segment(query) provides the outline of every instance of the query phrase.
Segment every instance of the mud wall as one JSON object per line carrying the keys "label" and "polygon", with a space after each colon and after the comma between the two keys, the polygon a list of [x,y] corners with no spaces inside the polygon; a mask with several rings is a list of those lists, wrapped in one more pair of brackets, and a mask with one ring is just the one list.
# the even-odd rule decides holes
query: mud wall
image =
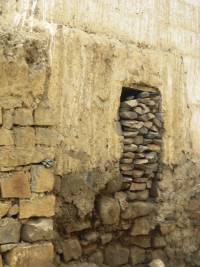
{"label": "mud wall", "polygon": [[[29,218],[36,217],[41,218],[54,216],[54,195],[57,195],[55,223],[54,229],[59,232],[64,228],[71,233],[90,228],[92,214],[95,210],[99,194],[111,187],[114,192],[119,191],[119,162],[123,149],[118,113],[122,87],[146,87],[158,89],[161,93],[165,132],[163,142],[163,175],[158,184],[158,213],[154,218],[165,236],[166,247],[162,251],[162,256],[169,266],[199,266],[199,230],[198,226],[199,206],[199,193],[198,188],[199,180],[199,91],[199,7],[197,1],[120,1],[105,2],[101,1],[54,1],[44,6],[44,1],[38,1],[31,21],[27,20],[32,5],[23,5],[25,1],[0,1],[1,41],[0,58],[1,74],[0,78],[1,130],[0,158],[1,178],[1,204],[3,208],[2,224],[18,224],[16,241],[4,240],[1,244],[8,247],[0,250],[5,262],[9,262],[10,266],[23,266],[12,260],[24,249],[22,244],[14,248],[6,245],[25,241],[33,244],[28,246],[27,253],[43,246],[48,255],[53,248],[50,242],[40,243],[53,237],[48,237],[28,240],[19,235],[20,228],[37,222],[28,221],[22,217],[23,201],[32,205],[37,198],[52,198],[47,204],[52,212],[46,215],[47,207],[38,213],[31,214]],[[55,180],[54,185],[37,192],[34,188],[34,168],[48,172],[51,181]],[[15,187],[16,180],[20,192],[5,192],[9,182],[11,190]],[[79,256],[71,256],[70,260],[81,257],[83,249],[79,243]],[[55,241],[55,251],[62,255],[63,251]],[[56,258],[56,264],[60,264],[63,256]],[[3,230],[7,234],[10,228],[6,226]],[[54,240],[60,240],[59,235],[55,234]],[[87,259],[91,256],[93,251],[89,250]],[[79,187],[74,187],[74,179]],[[27,191],[21,192],[23,185]]]}

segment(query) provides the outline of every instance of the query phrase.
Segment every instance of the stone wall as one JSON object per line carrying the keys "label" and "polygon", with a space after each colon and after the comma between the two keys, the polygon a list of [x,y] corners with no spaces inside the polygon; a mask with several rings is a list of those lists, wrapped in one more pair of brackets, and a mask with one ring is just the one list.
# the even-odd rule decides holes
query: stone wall
{"label": "stone wall", "polygon": [[[199,6],[197,1],[160,1],[156,0],[140,1],[49,1],[36,1],[35,9],[31,9],[30,1],[1,0],[0,5],[0,108],[0,163],[1,205],[1,253],[4,263],[14,266],[52,266],[54,244],[55,265],[70,265],[72,260],[90,261],[99,264],[119,265],[111,259],[118,254],[117,260],[121,266],[128,262],[134,266],[135,254],[142,262],[145,256],[147,261],[154,257],[164,259],[168,266],[199,266],[199,175],[199,78]],[[119,116],[120,96],[123,87],[143,89],[147,87],[160,92],[162,97],[162,108],[165,132],[163,138],[162,174],[157,184],[156,213],[151,217],[156,232],[164,235],[155,252],[150,249],[149,238],[131,238],[131,245],[121,237],[134,226],[133,222],[121,224],[118,213],[128,212],[132,205],[124,199],[125,188],[121,180],[119,164],[123,151],[123,140],[120,128]],[[54,221],[54,241],[51,242],[52,220]],[[111,209],[111,215],[104,217],[104,213]],[[146,211],[146,205],[139,210]],[[146,245],[148,253],[143,251]]]}

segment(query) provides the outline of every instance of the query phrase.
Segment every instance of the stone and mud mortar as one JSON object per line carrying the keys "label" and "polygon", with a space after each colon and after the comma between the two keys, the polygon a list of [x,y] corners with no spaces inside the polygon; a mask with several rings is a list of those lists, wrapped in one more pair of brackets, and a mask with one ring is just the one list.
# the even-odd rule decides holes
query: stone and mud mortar
{"label": "stone and mud mortar", "polygon": [[[135,267],[184,267],[200,267],[200,223],[200,189],[199,94],[200,59],[199,48],[199,6],[186,0],[154,1],[112,1],[112,6],[103,1],[82,0],[79,6],[76,1],[14,0],[0,0],[0,267]],[[106,18],[110,18],[109,24]]]}

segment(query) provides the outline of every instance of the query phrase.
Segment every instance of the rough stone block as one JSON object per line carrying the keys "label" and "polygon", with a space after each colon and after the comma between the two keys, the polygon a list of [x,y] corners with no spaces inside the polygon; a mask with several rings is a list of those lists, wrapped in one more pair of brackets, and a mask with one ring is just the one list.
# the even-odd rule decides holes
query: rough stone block
{"label": "rough stone block", "polygon": [[57,133],[54,129],[48,128],[36,128],[36,144],[44,145],[49,146],[55,146],[58,142],[59,141],[58,138]]}
{"label": "rough stone block", "polygon": [[166,242],[163,236],[159,235],[155,235],[153,238],[152,244],[154,248],[166,247],[164,246],[166,246]]}
{"label": "rough stone block", "polygon": [[104,256],[105,260],[105,264],[112,267],[120,266],[121,265],[126,264],[128,263],[129,253],[129,249],[126,248],[121,246],[120,244],[109,244],[109,245],[105,247],[105,252]]}
{"label": "rough stone block", "polygon": [[120,213],[120,207],[118,201],[111,197],[104,196],[100,199],[99,204],[99,211],[101,219],[104,225],[105,224],[111,225],[113,224],[117,224],[119,223]]}
{"label": "rough stone block", "polygon": [[86,216],[88,213],[92,212],[94,206],[95,194],[94,190],[91,187],[87,181],[87,178],[86,178],[88,174],[78,173],[77,174],[73,174],[69,175],[63,179],[62,178],[61,187],[61,194],[65,200],[65,201],[69,203],[73,203],[77,208],[78,209],[78,213],[82,218]]}
{"label": "rough stone block", "polygon": [[54,149],[50,148],[38,147],[28,146],[30,147],[9,147],[11,146],[1,147],[0,145],[0,169],[2,168],[8,167],[6,168],[12,167],[26,165],[37,163],[39,163],[46,159],[50,159],[54,158]]}
{"label": "rough stone block", "polygon": [[100,236],[101,240],[101,243],[104,245],[108,243],[112,240],[112,233],[105,233]]}
{"label": "rough stone block", "polygon": [[52,171],[40,165],[35,165],[37,166],[33,166],[31,170],[31,188],[33,192],[39,192],[37,193],[44,192],[50,192],[53,190],[54,186],[55,179],[53,174]]}
{"label": "rough stone block", "polygon": [[31,195],[29,180],[29,174],[24,172],[16,172],[11,178],[7,178],[1,179],[0,183],[1,185],[1,189],[2,197],[5,198],[29,198]]}
{"label": "rough stone block", "polygon": [[12,109],[8,109],[10,110],[5,110],[3,114],[3,127],[10,130],[12,128],[13,124],[13,116],[14,110]]}
{"label": "rough stone block", "polygon": [[160,152],[161,150],[161,146],[160,145],[152,144],[148,144],[147,146],[150,151],[156,152]]}
{"label": "rough stone block", "polygon": [[82,253],[82,249],[78,240],[79,239],[72,238],[74,239],[69,239],[64,241],[63,243],[62,241],[62,246],[64,257],[65,262],[67,262],[73,259],[76,260],[81,257]]}
{"label": "rough stone block", "polygon": [[0,202],[0,219],[5,216],[6,216],[8,212],[10,207],[11,207],[11,203],[7,201],[5,202]]}
{"label": "rough stone block", "polygon": [[17,125],[25,126],[29,125],[33,125],[33,119],[32,110],[30,109],[20,108],[22,109],[17,109],[15,110],[14,119],[14,124]]}
{"label": "rough stone block", "polygon": [[130,246],[132,245],[137,246],[143,248],[150,248],[151,246],[151,236],[149,235],[143,235],[141,236],[128,236],[124,237],[122,241],[126,246]]}
{"label": "rough stone block", "polygon": [[132,201],[135,200],[147,200],[149,196],[149,191],[147,190],[143,191],[133,192],[128,192],[127,195],[128,200]]}
{"label": "rough stone block", "polygon": [[34,117],[34,121],[35,125],[42,126],[51,126],[55,125],[56,122],[55,117],[55,116],[52,110],[48,108],[40,108],[42,107],[35,109]]}
{"label": "rough stone block", "polygon": [[54,215],[55,213],[55,196],[51,195],[47,195],[49,196],[40,197],[36,198],[36,197],[29,200],[20,200],[20,215],[19,215],[21,219],[25,218],[36,217],[50,217]]}
{"label": "rough stone block", "polygon": [[5,146],[14,145],[14,141],[12,131],[7,129],[1,128],[0,131],[0,146]]}
{"label": "rough stone block", "polygon": [[98,237],[98,233],[95,231],[89,230],[91,231],[86,231],[83,235],[83,237],[84,241],[88,243],[89,245],[89,243],[93,243],[97,241]]}
{"label": "rough stone block", "polygon": [[50,243],[44,243],[42,244],[29,245],[25,244],[19,245],[13,249],[8,253],[7,259],[9,267],[54,267],[53,263],[54,253],[53,245]]}
{"label": "rough stone block", "polygon": [[97,264],[97,266],[101,267],[103,264],[104,259],[103,254],[100,250],[98,250],[89,257],[89,262],[91,262]]}
{"label": "rough stone block", "polygon": [[49,240],[53,239],[53,220],[51,219],[47,219],[41,218],[39,219],[33,219],[29,220],[26,224],[23,225],[21,235],[23,241],[29,242],[33,242],[45,240]]}
{"label": "rough stone block", "polygon": [[140,217],[142,218],[135,219],[134,224],[131,230],[131,235],[133,236],[144,235],[148,235],[151,229],[151,226],[149,220],[145,217]]}
{"label": "rough stone block", "polygon": [[27,147],[34,146],[35,144],[35,132],[34,128],[30,127],[18,127],[14,129],[15,138],[15,142],[16,146]]}
{"label": "rough stone block", "polygon": [[128,208],[124,211],[123,211],[121,215],[123,219],[134,219],[138,217],[145,216],[149,214],[154,211],[155,208],[153,204],[152,203],[140,202],[135,202],[133,203],[129,203],[129,204]]}
{"label": "rough stone block", "polygon": [[132,266],[135,266],[136,264],[143,263],[145,260],[145,250],[137,247],[132,247],[130,251],[130,258]]}
{"label": "rough stone block", "polygon": [[161,234],[166,235],[170,234],[171,233],[175,230],[176,226],[174,223],[162,223],[164,224],[160,224],[160,228]]}
{"label": "rough stone block", "polygon": [[130,189],[130,191],[141,191],[146,189],[146,183],[132,183]]}
{"label": "rough stone block", "polygon": [[5,218],[0,220],[0,244],[16,243],[19,242],[20,238],[20,232],[21,226],[20,222],[12,218]]}

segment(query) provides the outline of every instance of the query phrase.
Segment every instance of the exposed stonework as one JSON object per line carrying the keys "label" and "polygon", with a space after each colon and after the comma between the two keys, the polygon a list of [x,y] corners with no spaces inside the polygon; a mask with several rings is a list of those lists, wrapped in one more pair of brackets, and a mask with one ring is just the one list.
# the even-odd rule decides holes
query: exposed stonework
{"label": "exposed stonework", "polygon": [[55,213],[55,197],[52,195],[46,195],[48,196],[39,197],[35,197],[29,200],[20,200],[20,212],[19,217],[25,219],[23,218],[38,217],[50,217],[54,215]]}
{"label": "exposed stonework", "polygon": [[20,245],[16,247],[9,252],[7,256],[7,261],[10,267],[36,267],[34,266],[41,267],[53,267],[53,259],[54,255],[53,251],[53,247],[51,243],[42,243],[44,244],[26,245]]}
{"label": "exposed stonework", "polygon": [[[196,0],[142,1],[95,1],[91,0],[75,1],[30,1],[0,0],[0,174],[0,181],[10,181],[9,192],[2,182],[1,188],[0,211],[1,223],[10,218],[24,227],[30,223],[35,228],[36,221],[47,219],[55,215],[55,193],[56,197],[56,216],[48,219],[54,220],[55,266],[70,267],[105,265],[106,247],[115,253],[113,246],[119,253],[114,264],[134,265],[143,267],[153,259],[162,259],[167,265],[179,267],[199,267],[199,153],[200,149],[199,134],[199,5]],[[156,158],[156,154],[160,152],[160,143],[144,144],[146,137],[131,132],[123,139],[120,127],[118,112],[122,87],[136,88],[140,90],[159,91],[162,96],[162,106],[165,131],[163,139],[162,173],[155,177],[145,177],[157,168],[151,162],[147,169],[131,169],[130,164],[144,165]],[[4,265],[19,266],[51,266],[53,262],[48,260],[46,255],[52,255],[51,251],[34,250],[26,255],[26,249],[21,234],[19,242],[0,245]],[[143,129],[143,135],[147,129],[160,127],[160,121],[153,113],[149,112],[153,103],[151,99],[145,105],[137,106],[135,99],[130,99],[128,106],[136,109],[119,114],[125,128]],[[62,243],[71,239],[79,241],[81,257],[72,262],[64,262]],[[47,238],[45,230],[46,224],[40,223],[33,239],[28,234],[28,247],[42,246]],[[15,172],[23,172],[29,175],[28,183],[22,179],[17,187],[13,186]],[[52,174],[33,176],[32,170],[38,167]],[[146,154],[145,149],[152,150],[151,154],[142,158],[135,156],[139,146],[141,154]],[[109,199],[109,209],[100,205],[104,198]],[[126,172],[126,179],[119,174],[119,160],[121,164],[121,171]],[[12,252],[16,262],[9,260]],[[141,116],[141,121],[137,121],[137,116]],[[151,132],[150,139],[156,137]],[[45,258],[38,263],[38,258]],[[20,253],[15,249],[20,247]],[[129,258],[125,252],[129,251]],[[123,151],[124,157],[120,160]],[[9,232],[9,226],[5,231]]]}

